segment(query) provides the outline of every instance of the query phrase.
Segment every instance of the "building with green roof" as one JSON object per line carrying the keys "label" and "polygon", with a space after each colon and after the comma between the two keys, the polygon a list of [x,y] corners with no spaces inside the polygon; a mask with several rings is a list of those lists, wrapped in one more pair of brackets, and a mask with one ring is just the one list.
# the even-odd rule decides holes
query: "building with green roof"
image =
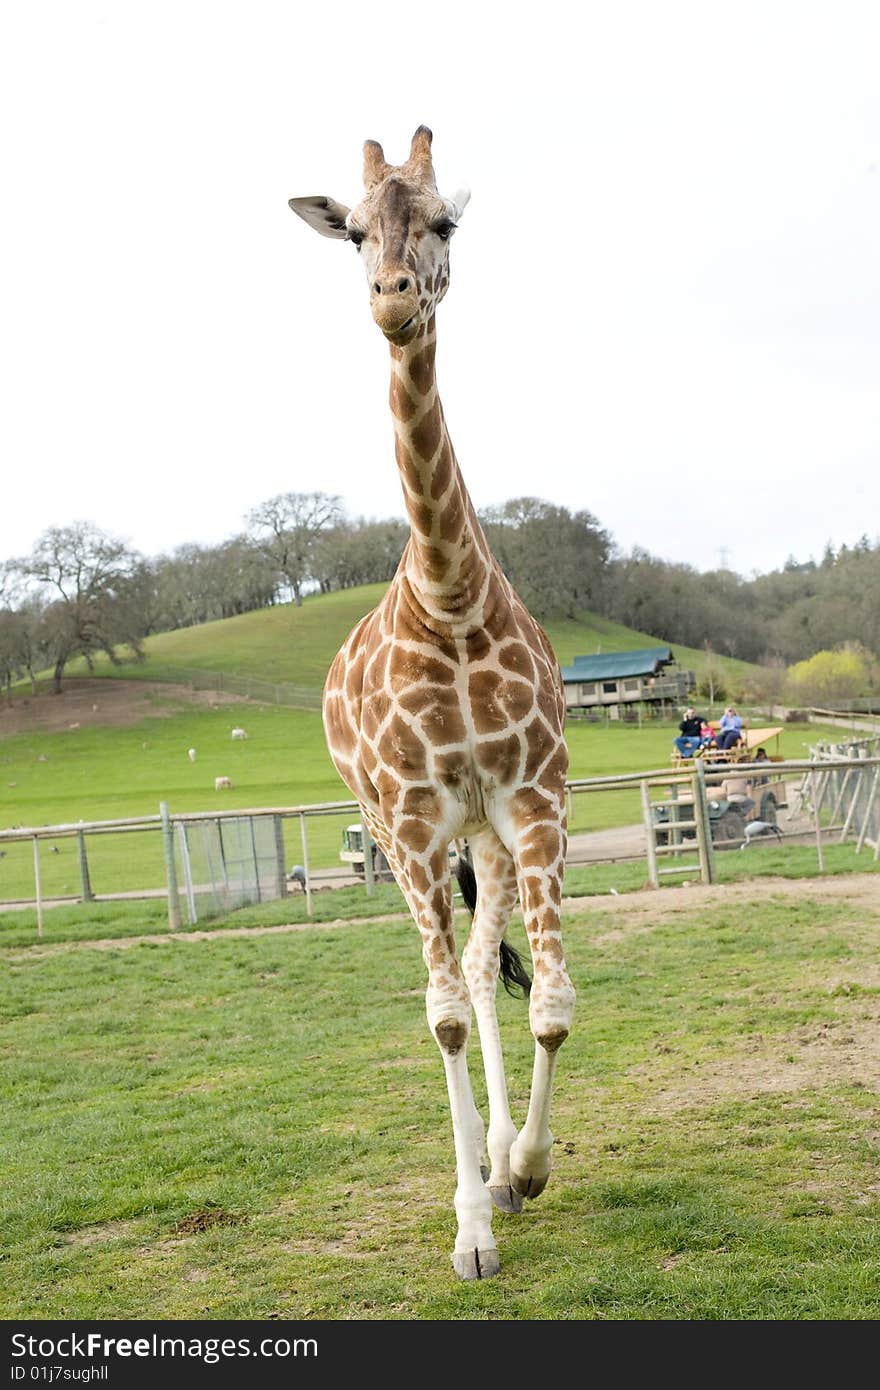
{"label": "building with green roof", "polygon": [[694,673],[677,668],[671,647],[664,646],[650,648],[576,656],[571,665],[561,667],[568,711],[574,713],[581,711],[603,713],[611,719],[638,718],[642,714],[655,717],[671,714],[693,693],[696,684]]}

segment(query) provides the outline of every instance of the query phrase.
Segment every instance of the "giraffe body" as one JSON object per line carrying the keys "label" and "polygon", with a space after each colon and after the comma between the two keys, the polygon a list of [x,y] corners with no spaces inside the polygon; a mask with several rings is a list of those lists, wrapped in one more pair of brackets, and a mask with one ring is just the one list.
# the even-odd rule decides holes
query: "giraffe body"
{"label": "giraffe body", "polygon": [[[323,709],[328,746],[336,768],[361,805],[364,820],[389,861],[419,929],[428,976],[426,1014],[444,1061],[451,1106],[457,1166],[455,1268],[464,1279],[497,1273],[498,1259],[491,1224],[492,1204],[511,1212],[542,1191],[550,1171],[550,1096],[557,1049],[568,1034],[575,997],[563,958],[559,914],[566,845],[564,703],[559,667],[545,634],[524,607],[490,551],[464,484],[443,417],[435,380],[436,308],[449,286],[448,241],[463,208],[462,195],[447,201],[435,191],[428,130],[419,127],[406,165],[390,167],[374,141],[365,145],[365,198],[353,212],[328,198],[290,200],[293,209],[324,234],[356,241],[366,265],[374,318],[391,345],[391,404],[397,461],[412,532],[397,572],[382,602],[358,624],[333,662],[325,685]],[[518,896],[535,969],[528,1013],[537,1048],[528,1118],[519,1134],[510,1116],[495,1006],[500,944]],[[459,964],[453,920],[448,844],[463,837],[469,841],[477,884],[477,904],[469,939]],[[477,1016],[489,1095],[490,1121],[488,1135],[474,1104],[465,1059],[473,1011]]]}

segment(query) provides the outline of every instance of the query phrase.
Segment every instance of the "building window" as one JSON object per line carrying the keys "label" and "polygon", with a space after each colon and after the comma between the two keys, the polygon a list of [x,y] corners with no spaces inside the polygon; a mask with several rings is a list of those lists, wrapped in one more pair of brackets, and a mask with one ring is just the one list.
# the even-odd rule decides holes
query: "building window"
{"label": "building window", "polygon": [[638,692],[641,683],[637,680],[628,680],[624,682],[624,690],[628,692]]}
{"label": "building window", "polygon": [[611,681],[609,682],[603,682],[602,688],[604,693],[609,694],[617,694],[617,681]]}

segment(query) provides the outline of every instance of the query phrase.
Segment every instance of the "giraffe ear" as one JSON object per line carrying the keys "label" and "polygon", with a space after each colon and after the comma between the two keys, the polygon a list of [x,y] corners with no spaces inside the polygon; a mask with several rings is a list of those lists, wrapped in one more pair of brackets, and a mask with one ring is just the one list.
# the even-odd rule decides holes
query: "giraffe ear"
{"label": "giraffe ear", "polygon": [[291,209],[317,231],[324,236],[337,239],[345,239],[347,235],[346,222],[350,209],[328,197],[320,196],[292,198],[288,202]]}

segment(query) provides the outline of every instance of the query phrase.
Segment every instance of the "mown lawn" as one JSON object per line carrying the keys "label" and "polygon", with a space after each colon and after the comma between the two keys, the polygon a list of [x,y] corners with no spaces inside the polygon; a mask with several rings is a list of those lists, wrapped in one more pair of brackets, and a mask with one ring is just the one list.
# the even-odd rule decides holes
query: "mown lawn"
{"label": "mown lawn", "polygon": [[[6,1318],[210,1318],[867,1319],[880,1307],[880,1155],[877,1129],[878,915],[841,882],[840,895],[753,885],[732,889],[712,915],[688,905],[686,894],[643,896],[581,912],[566,923],[566,953],[579,996],[575,1030],[561,1055],[554,1119],[555,1173],[545,1194],[519,1218],[495,1214],[502,1274],[482,1284],[459,1285],[450,1264],[454,1171],[443,1070],[423,1017],[424,974],[416,932],[407,923],[322,927],[283,935],[107,947],[6,948],[0,1033],[3,1085],[0,1305]],[[502,994],[499,1002],[514,1115],[524,1115],[532,1055],[524,1005]]]}

